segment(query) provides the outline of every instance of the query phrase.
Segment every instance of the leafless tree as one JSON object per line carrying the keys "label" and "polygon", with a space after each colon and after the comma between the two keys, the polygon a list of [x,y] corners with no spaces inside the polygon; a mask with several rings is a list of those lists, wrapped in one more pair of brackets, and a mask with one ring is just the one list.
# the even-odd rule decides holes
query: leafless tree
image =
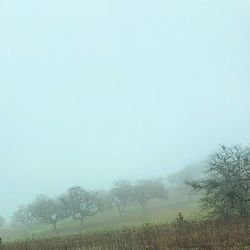
{"label": "leafless tree", "polygon": [[79,219],[81,223],[81,225],[83,225],[84,219],[89,216],[93,216],[104,209],[104,205],[98,195],[98,192],[89,190],[86,190],[79,186],[75,186],[68,189],[66,196],[69,203],[71,207],[72,215],[73,219]]}
{"label": "leafless tree", "polygon": [[43,223],[52,224],[54,230],[56,231],[57,229],[57,224],[58,220],[64,218],[64,214],[62,210],[62,207],[59,200],[57,199],[51,198],[44,195],[40,195],[30,204],[29,208],[32,215],[38,222]]}
{"label": "leafless tree", "polygon": [[161,179],[153,180],[150,179],[146,180],[141,180],[136,183],[133,188],[134,193],[134,197],[137,202],[144,208],[145,208],[147,202],[151,199],[159,198],[162,199],[166,200],[167,198],[167,190],[165,186],[163,181]]}
{"label": "leafless tree", "polygon": [[15,224],[19,224],[26,225],[30,227],[36,222],[36,219],[31,212],[30,206],[29,205],[27,206],[22,206],[18,207],[18,208],[14,214],[12,218],[12,223]]}
{"label": "leafless tree", "polygon": [[250,151],[248,147],[244,147],[237,145],[229,147],[224,145],[221,145],[218,151],[214,152],[209,156],[205,179],[201,181],[194,181],[190,183],[194,189],[202,192],[203,196],[201,200],[204,208],[209,210],[211,215],[220,216],[226,216],[239,215],[243,217],[250,215]]}
{"label": "leafless tree", "polygon": [[117,208],[119,212],[120,216],[121,216],[125,209],[128,204],[129,201],[132,197],[133,192],[131,183],[129,181],[125,180],[121,180],[114,182],[114,186],[111,190],[110,192],[112,197],[112,201],[113,203]]}

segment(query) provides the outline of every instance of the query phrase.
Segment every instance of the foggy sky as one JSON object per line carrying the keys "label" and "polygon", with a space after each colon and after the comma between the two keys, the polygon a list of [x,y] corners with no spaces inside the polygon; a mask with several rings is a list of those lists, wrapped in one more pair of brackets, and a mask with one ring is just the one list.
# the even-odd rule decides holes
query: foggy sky
{"label": "foggy sky", "polygon": [[250,1],[246,0],[149,0],[66,0],[0,0],[0,190],[1,198],[0,215],[10,215],[16,206],[28,202],[37,194],[42,193],[56,195],[73,185],[80,185],[90,188],[108,188],[114,179],[125,178],[132,179],[165,176],[187,165],[201,161],[221,143],[230,144],[248,144],[250,140],[249,130],[250,126],[250,72],[249,50]]}

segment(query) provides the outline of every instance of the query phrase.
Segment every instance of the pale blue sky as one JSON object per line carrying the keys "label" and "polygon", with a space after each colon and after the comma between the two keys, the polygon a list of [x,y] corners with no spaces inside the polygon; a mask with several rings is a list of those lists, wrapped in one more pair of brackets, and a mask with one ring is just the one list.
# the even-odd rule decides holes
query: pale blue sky
{"label": "pale blue sky", "polygon": [[88,187],[107,187],[117,178],[140,178],[164,176],[189,164],[203,160],[220,143],[232,144],[237,143],[250,143],[250,80],[250,32],[250,0],[125,0],[121,1],[117,0],[0,0],[0,185],[1,201],[0,214],[10,214],[17,205],[30,200],[38,193],[57,194],[76,184]]}

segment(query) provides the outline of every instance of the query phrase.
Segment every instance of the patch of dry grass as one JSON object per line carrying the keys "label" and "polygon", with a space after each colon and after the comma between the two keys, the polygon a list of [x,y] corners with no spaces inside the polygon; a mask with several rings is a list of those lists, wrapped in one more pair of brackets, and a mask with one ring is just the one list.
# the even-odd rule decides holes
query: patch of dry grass
{"label": "patch of dry grass", "polygon": [[204,221],[195,222],[197,221],[188,222],[184,220],[178,220],[174,223],[170,224],[146,224],[136,227],[129,227],[117,230],[70,235],[13,242],[2,245],[2,250],[53,250],[78,250],[82,249],[91,250],[108,250],[112,249],[131,250],[142,250],[146,249],[150,250],[177,249],[250,249],[250,219],[243,220],[238,218],[228,220]]}

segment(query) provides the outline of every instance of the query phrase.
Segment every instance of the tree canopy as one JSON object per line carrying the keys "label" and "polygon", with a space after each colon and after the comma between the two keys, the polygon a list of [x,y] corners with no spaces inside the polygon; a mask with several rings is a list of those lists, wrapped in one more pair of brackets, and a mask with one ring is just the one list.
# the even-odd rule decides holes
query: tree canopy
{"label": "tree canopy", "polygon": [[236,215],[243,217],[250,215],[250,151],[249,147],[244,147],[237,145],[229,147],[222,144],[218,150],[210,155],[207,162],[206,177],[200,181],[193,181],[189,183],[194,189],[194,190],[201,191],[203,195],[201,201],[204,208],[209,210],[209,214],[215,216],[221,216],[226,217]]}

